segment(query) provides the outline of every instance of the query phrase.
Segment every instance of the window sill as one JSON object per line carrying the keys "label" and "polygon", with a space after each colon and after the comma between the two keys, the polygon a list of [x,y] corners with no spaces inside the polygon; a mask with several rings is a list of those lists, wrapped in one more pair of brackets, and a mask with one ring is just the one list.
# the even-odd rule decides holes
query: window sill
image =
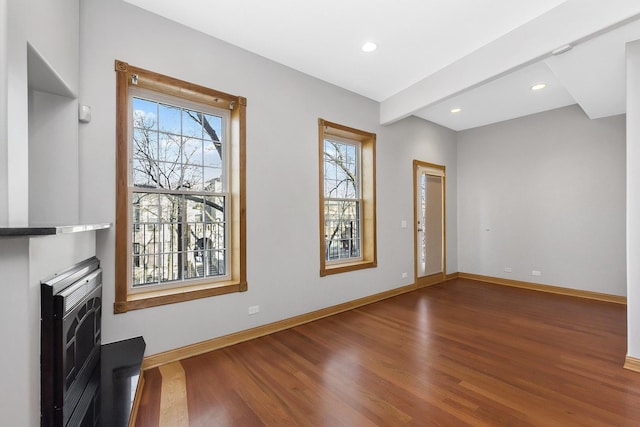
{"label": "window sill", "polygon": [[114,314],[124,313],[128,311],[146,308],[187,301],[235,292],[242,292],[247,290],[247,282],[227,281],[174,288],[170,289],[156,290],[127,295],[127,301],[116,301],[114,304]]}
{"label": "window sill", "polygon": [[350,262],[346,263],[334,264],[326,264],[321,267],[320,274],[321,277],[329,275],[342,273],[364,269],[377,267],[377,262],[373,261],[361,260],[363,261]]}

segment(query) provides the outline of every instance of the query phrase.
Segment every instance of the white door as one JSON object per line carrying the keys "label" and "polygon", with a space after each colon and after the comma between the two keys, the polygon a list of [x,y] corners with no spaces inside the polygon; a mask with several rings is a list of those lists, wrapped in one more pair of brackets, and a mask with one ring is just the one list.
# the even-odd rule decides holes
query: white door
{"label": "white door", "polygon": [[415,257],[416,283],[420,286],[436,283],[444,280],[445,274],[444,256],[445,252],[445,240],[444,236],[445,226],[444,216],[445,208],[445,195],[444,191],[445,179],[444,166],[435,165],[423,162],[414,161],[415,241]]}

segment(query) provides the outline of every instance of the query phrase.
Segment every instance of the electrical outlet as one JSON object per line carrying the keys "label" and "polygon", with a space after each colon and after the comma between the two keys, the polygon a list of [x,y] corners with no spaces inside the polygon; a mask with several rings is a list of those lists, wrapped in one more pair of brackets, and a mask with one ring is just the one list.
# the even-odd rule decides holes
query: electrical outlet
{"label": "electrical outlet", "polygon": [[536,270],[533,270],[531,273],[532,276],[541,276],[541,272]]}
{"label": "electrical outlet", "polygon": [[251,315],[257,314],[259,311],[259,305],[254,305],[256,306],[250,306],[248,309],[248,314]]}
{"label": "electrical outlet", "polygon": [[401,228],[407,228],[407,222],[406,220],[402,220],[401,223]]}
{"label": "electrical outlet", "polygon": [[402,274],[402,278],[406,278],[408,277],[408,273],[407,272],[403,272]]}
{"label": "electrical outlet", "polygon": [[512,272],[512,268],[510,267],[504,267],[504,272],[510,273]]}

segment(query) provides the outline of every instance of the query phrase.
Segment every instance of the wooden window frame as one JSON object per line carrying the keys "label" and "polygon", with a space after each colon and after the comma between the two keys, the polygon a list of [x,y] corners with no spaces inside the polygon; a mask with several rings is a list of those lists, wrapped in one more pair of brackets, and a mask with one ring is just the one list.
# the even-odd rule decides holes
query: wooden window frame
{"label": "wooden window frame", "polygon": [[[115,292],[114,313],[122,313],[132,310],[157,306],[247,290],[246,271],[246,215],[245,186],[246,164],[245,157],[246,135],[246,98],[228,94],[129,65],[124,61],[115,60],[116,80],[116,195]],[[130,116],[129,112],[130,92],[131,87],[145,89],[156,93],[231,111],[228,125],[230,129],[229,150],[229,217],[228,232],[230,234],[229,253],[231,257],[230,265],[230,276],[229,280],[206,282],[172,288],[131,292],[132,251],[131,238],[131,204],[129,199],[130,155]]]}
{"label": "wooden window frame", "polygon": [[[376,184],[375,179],[376,175],[375,152],[376,134],[356,129],[319,118],[318,122],[319,146],[319,228],[320,254],[320,276],[324,276],[358,270],[377,267],[376,228]],[[325,225],[324,169],[324,144],[325,138],[330,136],[353,141],[360,143],[360,166],[361,216],[361,259],[339,262],[326,260]]]}

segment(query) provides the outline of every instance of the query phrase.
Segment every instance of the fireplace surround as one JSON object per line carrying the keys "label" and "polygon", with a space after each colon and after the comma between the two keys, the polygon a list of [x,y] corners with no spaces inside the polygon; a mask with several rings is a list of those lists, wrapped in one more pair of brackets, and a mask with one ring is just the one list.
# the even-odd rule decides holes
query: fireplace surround
{"label": "fireplace surround", "polygon": [[[94,257],[96,253],[96,238],[112,226],[108,223],[73,225],[44,225],[9,227],[0,226],[0,269],[3,279],[3,291],[9,302],[2,311],[4,347],[2,358],[5,367],[2,386],[4,408],[12,408],[2,412],[0,426],[33,426],[43,425],[43,398],[52,400],[53,392],[41,390],[53,383],[53,374],[46,374],[47,363],[53,364],[53,356],[45,357],[41,351],[42,338],[42,299],[41,295],[42,278],[54,279],[82,261]],[[99,412],[100,425],[107,427],[127,427],[135,418],[135,406],[132,400],[133,393],[140,393],[144,381],[141,368],[145,350],[145,340],[140,336],[120,341],[113,341],[100,346],[99,372],[94,371],[86,384],[98,392],[99,397],[87,392],[81,396],[92,396],[89,411]],[[67,427],[84,425],[72,415]],[[99,325],[101,342],[105,340],[103,325]],[[53,321],[49,320],[45,327],[53,327]],[[46,373],[39,378],[44,363]],[[49,298],[53,301],[53,291],[49,290]],[[28,380],[36,373],[35,381]],[[25,286],[29,286],[29,292],[25,292]],[[37,298],[31,290],[37,291]],[[43,344],[46,350],[47,340]]]}

